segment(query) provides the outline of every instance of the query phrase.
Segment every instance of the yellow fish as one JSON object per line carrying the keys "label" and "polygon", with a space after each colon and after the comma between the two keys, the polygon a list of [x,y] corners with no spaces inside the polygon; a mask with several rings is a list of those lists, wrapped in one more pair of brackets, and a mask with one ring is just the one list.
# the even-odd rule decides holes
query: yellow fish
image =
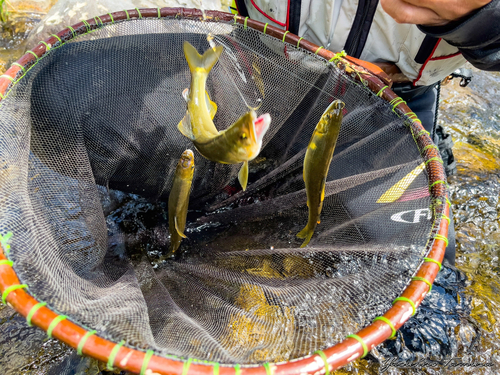
{"label": "yellow fish", "polygon": [[175,252],[180,245],[182,238],[187,238],[184,234],[190,192],[194,171],[194,154],[190,149],[184,151],[177,165],[174,177],[172,188],[170,192],[168,204],[169,224],[169,231],[171,236],[170,249],[169,248],[171,254]]}
{"label": "yellow fish", "polygon": [[303,178],[305,183],[309,213],[308,223],[296,236],[305,239],[300,247],[305,247],[309,242],[319,221],[325,193],[325,185],[326,179],[339,133],[343,116],[342,111],[344,103],[338,100],[334,100],[328,107],[323,114],[314,131],[308,146],[305,156],[303,170]]}
{"label": "yellow fish", "polygon": [[224,131],[218,131],[212,120],[217,109],[215,104],[211,101],[206,92],[206,82],[208,74],[217,61],[224,48],[221,46],[209,49],[201,56],[187,40],[184,44],[184,53],[191,72],[191,82],[189,90],[183,94],[187,102],[187,111],[185,116],[178,125],[180,132],[191,140],[201,155],[212,161],[227,164],[237,164],[243,162],[243,167],[239,170],[238,179],[244,191],[246,189],[248,178],[248,162],[258,156],[262,145],[262,140],[269,127],[271,119],[269,114],[264,114],[258,117],[254,111],[250,111],[241,116],[237,121]]}

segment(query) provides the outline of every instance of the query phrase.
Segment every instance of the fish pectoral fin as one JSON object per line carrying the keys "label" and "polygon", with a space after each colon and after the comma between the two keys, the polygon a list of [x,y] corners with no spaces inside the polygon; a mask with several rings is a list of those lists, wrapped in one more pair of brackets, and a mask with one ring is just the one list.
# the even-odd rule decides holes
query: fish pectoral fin
{"label": "fish pectoral fin", "polygon": [[248,167],[248,163],[249,162],[245,161],[242,166],[238,174],[238,179],[243,190],[246,190],[248,179],[248,174],[249,172]]}
{"label": "fish pectoral fin", "polygon": [[187,103],[189,100],[189,94],[190,92],[189,88],[185,88],[182,93],[182,96]]}
{"label": "fish pectoral fin", "polygon": [[178,234],[183,238],[187,238],[187,236],[183,234],[180,230],[178,226],[177,217],[174,217],[175,228]]}
{"label": "fish pectoral fin", "polygon": [[191,119],[188,111],[186,111],[186,113],[183,119],[179,122],[178,127],[179,131],[185,136],[192,140],[196,139],[195,138],[193,132],[192,133]]}
{"label": "fish pectoral fin", "polygon": [[218,108],[215,102],[211,101],[211,100],[207,91],[205,91],[205,93],[207,108],[209,109],[209,113],[212,120],[214,118]]}

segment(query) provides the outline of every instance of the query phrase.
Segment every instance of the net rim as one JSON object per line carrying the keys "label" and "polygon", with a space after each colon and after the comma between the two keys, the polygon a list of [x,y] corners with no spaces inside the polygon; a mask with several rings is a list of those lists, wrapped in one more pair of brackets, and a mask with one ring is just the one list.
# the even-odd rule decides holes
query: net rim
{"label": "net rim", "polygon": [[30,316],[30,322],[47,332],[50,328],[52,336],[87,355],[127,371],[144,374],[148,369],[160,374],[182,374],[186,373],[231,375],[237,373],[244,375],[321,373],[335,370],[365,355],[373,348],[387,339],[410,318],[427,294],[440,268],[444,255],[448,230],[448,221],[441,218],[449,217],[450,204],[447,192],[444,169],[439,160],[439,153],[433,145],[431,138],[403,100],[390,89],[392,83],[389,77],[377,66],[340,53],[336,54],[298,36],[270,25],[229,13],[217,11],[202,11],[198,9],[178,8],[155,8],[137,9],[115,12],[81,22],[64,29],[41,42],[15,62],[0,78],[0,105],[14,85],[47,53],[80,35],[96,30],[104,26],[121,21],[155,18],[193,19],[208,22],[233,22],[264,33],[291,45],[309,51],[333,64],[389,103],[396,114],[409,120],[409,126],[417,146],[421,152],[429,178],[429,189],[433,205],[434,222],[427,243],[426,257],[405,289],[383,316],[338,344],[308,356],[281,363],[257,365],[225,365],[212,362],[189,359],[173,359],[154,354],[150,351],[140,350],[101,337],[55,312],[33,297],[21,287],[15,288],[21,283],[8,258],[9,246],[3,239],[0,246],[0,292],[9,305],[25,317]]}

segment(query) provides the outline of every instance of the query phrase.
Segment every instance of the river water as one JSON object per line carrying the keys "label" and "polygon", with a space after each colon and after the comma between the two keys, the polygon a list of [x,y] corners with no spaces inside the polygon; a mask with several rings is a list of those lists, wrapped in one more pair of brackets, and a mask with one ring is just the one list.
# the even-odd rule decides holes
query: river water
{"label": "river water", "polygon": [[[456,268],[444,267],[437,278],[431,294],[427,296],[417,313],[399,332],[396,339],[390,340],[374,349],[366,359],[360,360],[337,372],[339,374],[498,374],[500,367],[500,280],[499,276],[500,236],[500,207],[499,202],[500,178],[500,73],[484,72],[474,69],[474,78],[466,88],[460,87],[458,78],[442,88],[439,121],[452,136],[454,141],[454,154],[458,164],[458,174],[449,178],[452,205],[457,236],[457,249]],[[96,374],[105,373],[103,365],[92,359],[77,357],[73,350],[53,339],[48,339],[40,329],[27,327],[24,319],[7,306],[0,305],[0,368],[4,374],[52,374],[75,373]],[[15,11],[11,11],[9,22],[1,26],[0,55],[0,68],[2,72],[24,53],[27,34],[37,23],[50,6],[51,2],[35,2],[14,2]],[[477,367],[455,367],[444,361],[457,357],[462,361],[488,365]]]}

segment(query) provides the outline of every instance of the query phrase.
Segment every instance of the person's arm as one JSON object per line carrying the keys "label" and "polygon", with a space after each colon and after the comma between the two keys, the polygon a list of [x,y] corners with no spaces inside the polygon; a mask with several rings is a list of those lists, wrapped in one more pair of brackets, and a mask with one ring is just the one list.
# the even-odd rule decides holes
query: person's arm
{"label": "person's arm", "polygon": [[385,11],[399,23],[408,23],[417,24],[420,30],[428,35],[443,39],[460,50],[465,58],[479,69],[486,70],[500,71],[500,0],[381,0],[381,4]]}

